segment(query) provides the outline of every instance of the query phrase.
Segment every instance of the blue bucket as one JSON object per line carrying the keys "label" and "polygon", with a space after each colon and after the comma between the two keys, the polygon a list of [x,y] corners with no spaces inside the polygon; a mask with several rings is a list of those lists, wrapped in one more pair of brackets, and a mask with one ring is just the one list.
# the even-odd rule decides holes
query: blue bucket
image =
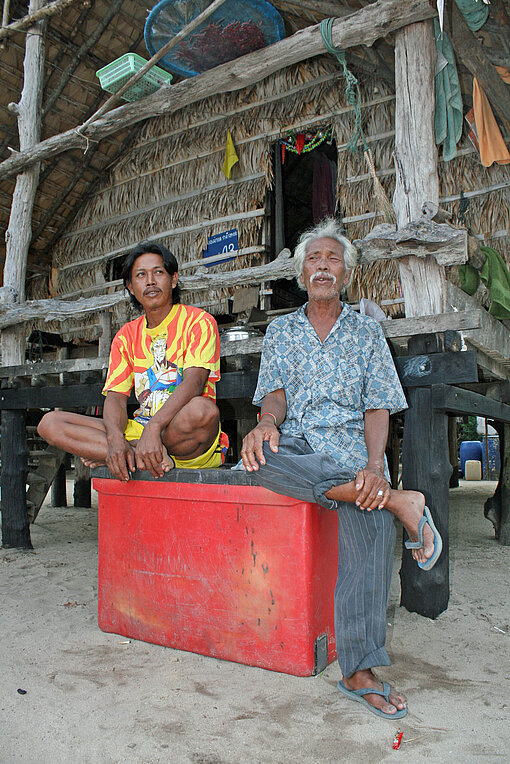
{"label": "blue bucket", "polygon": [[460,459],[462,475],[465,477],[465,462],[469,460],[477,460],[482,462],[483,456],[483,452],[482,443],[479,441],[463,441],[460,446]]}

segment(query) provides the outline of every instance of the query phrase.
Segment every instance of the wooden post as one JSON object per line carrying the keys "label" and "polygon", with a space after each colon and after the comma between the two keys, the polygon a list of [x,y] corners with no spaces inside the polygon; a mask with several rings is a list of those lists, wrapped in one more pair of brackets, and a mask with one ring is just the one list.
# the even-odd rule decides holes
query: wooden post
{"label": "wooden post", "polygon": [[496,539],[503,545],[510,546],[510,425],[499,421],[494,421],[493,424],[497,431],[499,436],[500,454],[501,459],[499,481],[494,495],[485,502],[484,509],[484,516],[493,523],[495,532]]}
{"label": "wooden post", "polygon": [[431,571],[422,571],[413,559],[410,551],[404,548],[400,573],[401,579],[401,602],[408,610],[430,618],[435,618],[447,608],[449,596],[449,546],[448,535],[449,513],[448,499],[450,468],[448,454],[447,431],[447,415],[432,408],[430,388],[409,388],[407,392],[409,408],[406,412],[403,442],[403,484],[405,488],[419,490],[424,493],[427,505],[433,514],[436,526],[443,539],[443,551],[439,560]]}
{"label": "wooden post", "polygon": [[67,507],[66,473],[66,466],[64,462],[60,466],[52,483],[51,490],[51,507]]}
{"label": "wooden post", "polygon": [[28,470],[27,461],[28,453],[25,426],[25,412],[4,410],[2,414],[2,434],[1,443],[2,465],[2,547],[32,548],[26,504],[26,478]]}
{"label": "wooden post", "polygon": [[[2,437],[2,536],[4,545],[31,548],[26,501],[27,450],[23,411],[5,411],[3,416]],[[6,251],[3,282],[8,291],[11,304],[22,303],[25,298],[25,281],[27,257],[31,236],[31,218],[38,183],[40,164],[35,164],[18,176],[13,196],[9,224],[5,235]],[[24,82],[22,94],[18,104],[10,104],[9,108],[17,115],[21,151],[29,149],[39,141],[41,104],[43,85],[45,40],[44,35],[46,21],[41,21],[32,27],[26,37],[24,65]],[[2,331],[2,362],[4,366],[23,363],[25,352],[25,335],[24,324]],[[44,5],[43,0],[30,0],[29,13],[37,11]]]}
{"label": "wooden post", "polygon": [[[435,105],[434,78],[436,51],[432,21],[425,21],[408,26],[396,32],[395,47],[395,85],[396,89],[395,132],[396,187],[393,201],[399,228],[421,217],[421,209],[425,201],[437,204],[439,199],[439,183],[437,169],[437,153],[434,134],[434,109]],[[449,479],[451,470],[448,453],[447,416],[432,409],[430,388],[408,389],[409,410],[405,419],[402,455],[403,468],[402,477],[403,488],[422,490],[443,540],[442,556],[432,571],[422,572],[404,547],[401,572],[401,604],[411,611],[430,617],[436,617],[447,607],[449,595],[448,549]],[[433,256],[418,259],[411,255],[399,260],[400,277],[405,303],[406,317],[442,313],[444,300],[444,273]],[[409,341],[409,353],[414,355],[439,349],[437,339],[432,336],[428,338],[414,338]]]}
{"label": "wooden post", "polygon": [[[434,74],[436,51],[432,20],[414,24],[397,31],[395,41],[395,84],[396,92],[395,115],[395,146],[396,184],[393,202],[399,228],[422,217],[421,209],[425,201],[439,204],[439,182],[437,170],[437,151],[434,135],[434,113],[435,105]],[[407,317],[442,312],[444,273],[433,256],[424,258],[411,257],[399,260],[400,277]]]}
{"label": "wooden post", "polygon": [[458,461],[457,434],[457,418],[451,415],[448,419],[448,436],[449,456],[449,460],[452,468],[452,472],[449,483],[449,488],[455,488],[459,486]]}
{"label": "wooden post", "polygon": [[502,428],[502,437],[500,437],[500,449],[501,465],[500,476],[501,498],[500,533],[499,540],[502,545],[510,546],[510,425],[505,423]]}
{"label": "wooden post", "polygon": [[84,465],[79,457],[74,457],[74,507],[91,507],[91,488],[90,469]]}
{"label": "wooden post", "polygon": [[99,321],[101,328],[101,333],[99,337],[98,350],[98,357],[109,357],[112,337],[111,318],[111,314],[108,310],[100,313],[99,317]]}

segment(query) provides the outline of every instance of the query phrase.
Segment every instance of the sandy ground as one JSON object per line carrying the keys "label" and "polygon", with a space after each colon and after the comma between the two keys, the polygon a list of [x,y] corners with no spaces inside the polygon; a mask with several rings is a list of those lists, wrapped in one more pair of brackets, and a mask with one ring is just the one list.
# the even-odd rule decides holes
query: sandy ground
{"label": "sandy ground", "polygon": [[0,550],[1,623],[0,764],[19,762],[49,763],[178,762],[211,764],[237,762],[377,762],[426,760],[433,762],[501,762],[510,760],[510,592],[508,587],[510,550],[495,543],[491,524],[483,518],[482,503],[494,490],[495,483],[465,483],[451,492],[451,597],[449,609],[434,622],[399,608],[398,555],[388,616],[388,646],[394,665],[379,672],[408,695],[410,712],[400,725],[405,735],[399,752],[391,749],[397,723],[379,719],[343,697],[334,689],[340,674],[334,663],[319,677],[302,679],[135,641],[102,632],[97,628],[97,519],[95,510],[43,508],[32,532],[34,552]]}

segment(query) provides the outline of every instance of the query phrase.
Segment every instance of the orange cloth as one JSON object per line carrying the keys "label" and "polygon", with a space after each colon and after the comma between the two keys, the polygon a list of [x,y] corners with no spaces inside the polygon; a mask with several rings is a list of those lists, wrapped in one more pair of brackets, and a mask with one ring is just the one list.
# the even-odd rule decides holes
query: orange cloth
{"label": "orange cloth", "polygon": [[[487,167],[494,163],[503,164],[510,163],[510,153],[504,141],[487,97],[474,77],[473,84],[473,106],[482,164]],[[497,65],[496,69],[504,82],[510,84],[510,70]]]}

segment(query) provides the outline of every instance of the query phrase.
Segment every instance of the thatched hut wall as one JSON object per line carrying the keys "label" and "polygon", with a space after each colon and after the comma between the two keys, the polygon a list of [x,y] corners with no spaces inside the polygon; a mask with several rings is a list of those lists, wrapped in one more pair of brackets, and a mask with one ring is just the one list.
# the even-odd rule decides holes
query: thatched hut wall
{"label": "thatched hut wall", "polygon": [[[353,113],[345,103],[343,78],[337,65],[328,55],[290,67],[245,90],[212,97],[175,114],[147,121],[124,156],[113,166],[105,180],[76,217],[71,228],[55,247],[50,294],[60,296],[109,281],[108,262],[141,240],[155,237],[174,251],[186,275],[194,271],[185,264],[199,259],[210,235],[233,228],[238,230],[240,250],[258,245],[260,250],[239,256],[234,262],[212,267],[212,273],[255,265],[274,255],[266,238],[267,192],[272,186],[272,149],[276,140],[295,130],[331,125],[338,150],[338,213],[342,215],[349,239],[363,238],[374,225],[384,221],[384,206],[375,191],[363,152],[353,154],[346,150],[354,125]],[[509,260],[510,174],[508,167],[484,168],[467,138],[462,140],[458,157],[449,163],[439,161],[441,205],[451,212],[453,222],[459,222],[461,191],[469,201],[463,220],[477,234]],[[379,179],[391,201],[395,183],[394,150],[394,94],[388,84],[368,78],[360,82],[363,128]],[[379,301],[401,298],[398,265],[393,262],[382,262],[355,270],[352,295],[355,299],[364,296]],[[231,131],[239,159],[228,184],[222,172],[227,130]],[[223,292],[187,294],[187,301],[210,306],[229,295]],[[94,335],[94,317],[81,324],[81,336],[90,340]],[[79,333],[76,324],[64,327],[71,337]],[[125,314],[116,313],[116,324]],[[501,189],[483,192],[500,184]],[[398,305],[388,311],[398,313]]]}

